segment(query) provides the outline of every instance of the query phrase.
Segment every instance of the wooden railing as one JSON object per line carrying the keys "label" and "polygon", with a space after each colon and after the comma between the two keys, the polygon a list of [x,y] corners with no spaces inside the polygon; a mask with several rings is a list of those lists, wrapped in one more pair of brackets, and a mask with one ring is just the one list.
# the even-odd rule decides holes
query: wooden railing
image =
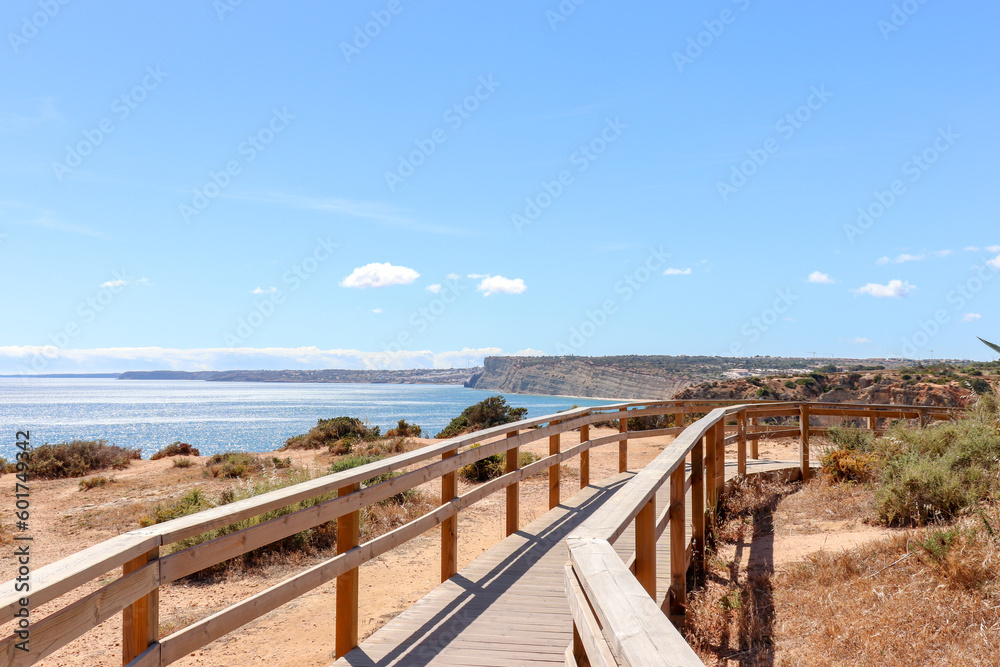
{"label": "wooden railing", "polygon": [[[506,533],[514,533],[519,527],[519,481],[548,470],[550,509],[560,503],[560,464],[579,455],[581,488],[590,484],[590,449],[613,443],[619,444],[619,470],[628,469],[628,439],[673,434],[679,438],[632,480],[601,511],[574,533],[571,543],[572,566],[566,571],[579,640],[577,658],[599,664],[602,656],[614,656],[624,664],[661,664],[642,659],[642,650],[683,650],[679,637],[648,596],[655,593],[655,543],[669,522],[672,545],[677,544],[671,614],[683,609],[684,580],[680,573],[704,550],[704,510],[714,508],[721,485],[725,444],[738,441],[741,472],[745,470],[746,442],[752,443],[751,456],[756,456],[756,441],[765,433],[746,429],[762,418],[801,415],[841,415],[845,417],[944,419],[951,413],[943,409],[754,402],[730,408],[715,407],[730,401],[660,401],[581,408],[495,427],[188,516],[125,533],[31,573],[30,610],[66,595],[71,600],[30,627],[29,652],[19,650],[17,633],[0,642],[0,658],[10,665],[32,665],[117,614],[123,617],[122,663],[133,667],[167,665],[318,586],[336,579],[335,654],[340,657],[358,644],[358,570],[361,565],[433,528],[441,527],[441,579],[446,580],[457,572],[458,512],[500,490],[506,489]],[[158,588],[178,579],[329,521],[336,521],[337,555],[164,638],[159,638]],[[441,482],[441,504],[403,526],[361,544],[360,513],[366,507],[439,478]],[[179,550],[169,548],[183,540],[333,492],[336,498]],[[461,466],[506,451],[506,474],[459,495],[455,477]],[[629,417],[674,414],[677,425],[683,425],[686,414],[707,414],[690,426],[628,432]],[[634,517],[637,521],[637,547],[633,573],[608,548]],[[8,581],[0,594],[0,614],[11,619],[26,595]],[[518,448],[548,437],[550,455],[519,468]],[[684,492],[689,487],[695,492],[693,544],[684,546]],[[676,486],[668,510],[656,518],[652,495],[669,477]],[[618,420],[620,432],[591,440],[588,428],[597,421]],[[801,468],[808,474],[808,435],[825,429],[809,427],[805,418]],[[560,434],[580,428],[580,443],[563,450]],[[622,642],[638,619],[644,619],[638,641]],[[726,437],[724,417],[738,415],[737,433]],[[363,482],[388,472],[398,476],[368,487]],[[692,454],[692,476],[684,478],[684,457]],[[84,595],[95,579],[115,578]],[[785,428],[771,429],[767,437],[800,431]],[[655,612],[656,619],[647,624],[644,615]]]}
{"label": "wooden railing", "polygon": [[[747,443],[751,443],[750,458],[757,458],[759,438],[799,436],[799,477],[810,478],[810,436],[827,432],[827,427],[811,426],[811,417],[865,419],[865,426],[873,431],[895,419],[914,419],[924,426],[933,420],[950,419],[962,410],[919,406],[885,406],[796,402],[771,404],[749,403],[716,408],[683,430],[669,446],[566,538],[570,557],[565,569],[566,591],[574,622],[573,641],[565,653],[568,667],[580,665],[654,667],[662,665],[702,667],[702,663],[672,622],[683,622],[688,568],[704,562],[706,517],[714,515],[725,490],[725,448],[735,442],[738,476],[746,475]],[[657,603],[656,542],[669,530],[670,585],[661,608]],[[635,552],[631,559],[625,562],[612,546],[634,520]],[[760,427],[761,419],[798,417],[796,426]],[[669,504],[657,515],[656,494],[664,484],[669,484]],[[685,500],[691,491],[690,538]],[[726,436],[726,423],[735,421],[735,434]]]}

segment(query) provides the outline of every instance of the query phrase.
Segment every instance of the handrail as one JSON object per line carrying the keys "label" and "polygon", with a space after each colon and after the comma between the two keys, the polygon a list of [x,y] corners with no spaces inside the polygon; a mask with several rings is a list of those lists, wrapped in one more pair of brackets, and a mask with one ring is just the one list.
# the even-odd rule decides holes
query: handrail
{"label": "handrail", "polygon": [[[725,488],[725,446],[738,442],[737,463],[740,476],[746,472],[746,441],[753,441],[752,458],[757,458],[757,438],[770,435],[799,435],[800,473],[804,480],[810,475],[809,435],[828,430],[810,425],[810,417],[864,417],[873,431],[881,419],[919,419],[922,425],[933,419],[952,419],[963,409],[911,406],[794,402],[744,403],[715,408],[682,431],[661,453],[568,535],[567,596],[574,621],[574,641],[565,654],[568,667],[583,663],[651,667],[660,666],[702,667],[702,662],[670,621],[682,618],[686,601],[686,574],[692,562],[704,559],[705,516],[714,514]],[[669,529],[671,585],[664,602],[671,615],[665,615],[656,603],[656,540]],[[750,432],[747,427],[762,418],[798,416],[798,427]],[[635,524],[635,555],[626,563],[612,546],[634,520]],[[669,481],[670,505],[657,517],[655,504],[657,491]],[[686,537],[685,495],[689,489],[692,494],[691,542]],[[736,434],[725,436],[726,422],[737,417]],[[685,463],[690,459],[690,474],[685,476]]]}
{"label": "handrail", "polygon": [[[626,492],[627,518],[622,522],[621,502],[609,503],[573,534],[580,538],[583,527],[614,528],[588,537],[611,543],[650,499],[705,433],[724,417],[740,412],[740,442],[756,441],[764,432],[746,432],[747,415],[767,416],[798,409],[799,403],[749,400],[731,408],[733,401],[700,399],[617,403],[576,409],[497,426],[209,510],[120,535],[32,572],[31,608],[53,600],[121,567],[124,575],[31,625],[31,652],[15,650],[17,634],[0,641],[0,653],[13,665],[31,665],[120,611],[124,616],[123,654],[130,665],[164,665],[333,578],[355,577],[359,565],[437,526],[442,525],[442,579],[455,574],[456,513],[492,494],[507,489],[507,534],[517,529],[517,491],[520,480],[548,469],[550,477],[550,505],[558,503],[560,464],[574,456],[581,456],[581,486],[589,485],[589,450],[616,441],[624,458],[628,439],[679,433],[678,438],[616,495]],[[301,531],[336,519],[339,534],[351,531],[363,508],[441,477],[443,494],[441,505],[405,525],[370,541],[339,546],[337,556],[160,640],[157,636],[157,590],[162,585]],[[862,412],[882,418],[949,419],[955,410],[937,407],[810,403],[813,415]],[[173,553],[160,552],[175,542],[329,493],[338,493],[333,499]],[[458,496],[448,485],[461,467],[501,452],[512,452],[505,474]],[[629,432],[628,417],[673,414],[680,425],[686,414],[709,414],[690,426]],[[349,605],[336,615],[339,656],[357,644],[357,600],[351,610]],[[517,465],[517,448],[548,437],[550,455],[522,468]],[[12,614],[25,593],[16,592],[10,580],[0,596],[0,614]],[[591,440],[588,429],[594,423],[609,420],[619,422],[620,432]],[[590,600],[596,576],[582,566],[575,573]],[[561,451],[559,434],[580,428],[581,443]],[[400,474],[388,480],[362,489],[363,481],[392,471]],[[604,547],[589,545],[598,558]],[[597,615],[602,624],[611,617]],[[724,439],[724,424],[717,432]]]}

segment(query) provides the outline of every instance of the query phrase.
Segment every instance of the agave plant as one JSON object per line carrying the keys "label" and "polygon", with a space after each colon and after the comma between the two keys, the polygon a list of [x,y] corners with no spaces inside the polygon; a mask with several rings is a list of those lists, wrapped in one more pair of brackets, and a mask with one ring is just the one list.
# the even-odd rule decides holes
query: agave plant
{"label": "agave plant", "polygon": [[989,347],[995,351],[995,352],[1000,353],[1000,345],[995,344],[985,340],[980,337],[976,337],[982,342]]}

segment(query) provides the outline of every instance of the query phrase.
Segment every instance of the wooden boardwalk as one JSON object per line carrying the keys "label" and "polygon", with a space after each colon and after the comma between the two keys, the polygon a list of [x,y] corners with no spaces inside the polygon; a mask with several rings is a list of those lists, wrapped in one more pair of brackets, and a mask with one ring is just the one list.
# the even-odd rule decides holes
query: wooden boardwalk
{"label": "wooden boardwalk", "polygon": [[[601,483],[592,484],[481,555],[448,581],[444,582],[335,663],[336,666],[375,667],[430,665],[481,665],[494,667],[534,664],[565,665],[565,650],[572,639],[572,622],[564,589],[564,567],[568,557],[563,539],[628,481],[634,473],[624,473]],[[669,540],[666,535],[657,542],[658,603],[662,601],[669,586]],[[798,461],[747,460],[747,473],[798,467]],[[614,546],[626,560],[634,551],[633,529],[629,529]],[[657,496],[657,513],[669,503],[669,484],[662,486]],[[736,476],[736,462],[726,461],[726,480]],[[689,495],[686,507],[689,514],[691,505]]]}

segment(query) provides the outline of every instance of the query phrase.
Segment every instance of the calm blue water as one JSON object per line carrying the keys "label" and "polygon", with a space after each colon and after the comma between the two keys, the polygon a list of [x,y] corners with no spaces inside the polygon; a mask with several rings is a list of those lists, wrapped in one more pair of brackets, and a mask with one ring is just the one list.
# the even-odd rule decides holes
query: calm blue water
{"label": "calm blue water", "polygon": [[[82,379],[0,378],[0,456],[13,459],[15,431],[30,429],[33,446],[75,439],[104,439],[121,446],[141,449],[144,458],[177,439],[200,449],[203,455],[230,450],[263,452],[278,449],[287,438],[308,431],[319,419],[345,415],[360,418],[385,430],[403,418],[422,427],[432,437],[465,408],[495,393],[448,385],[317,384],[249,383],[186,381],[123,381],[111,379]],[[586,406],[609,403],[605,401],[547,396],[506,395],[508,405],[528,408],[528,417],[553,413],[575,405]]]}

